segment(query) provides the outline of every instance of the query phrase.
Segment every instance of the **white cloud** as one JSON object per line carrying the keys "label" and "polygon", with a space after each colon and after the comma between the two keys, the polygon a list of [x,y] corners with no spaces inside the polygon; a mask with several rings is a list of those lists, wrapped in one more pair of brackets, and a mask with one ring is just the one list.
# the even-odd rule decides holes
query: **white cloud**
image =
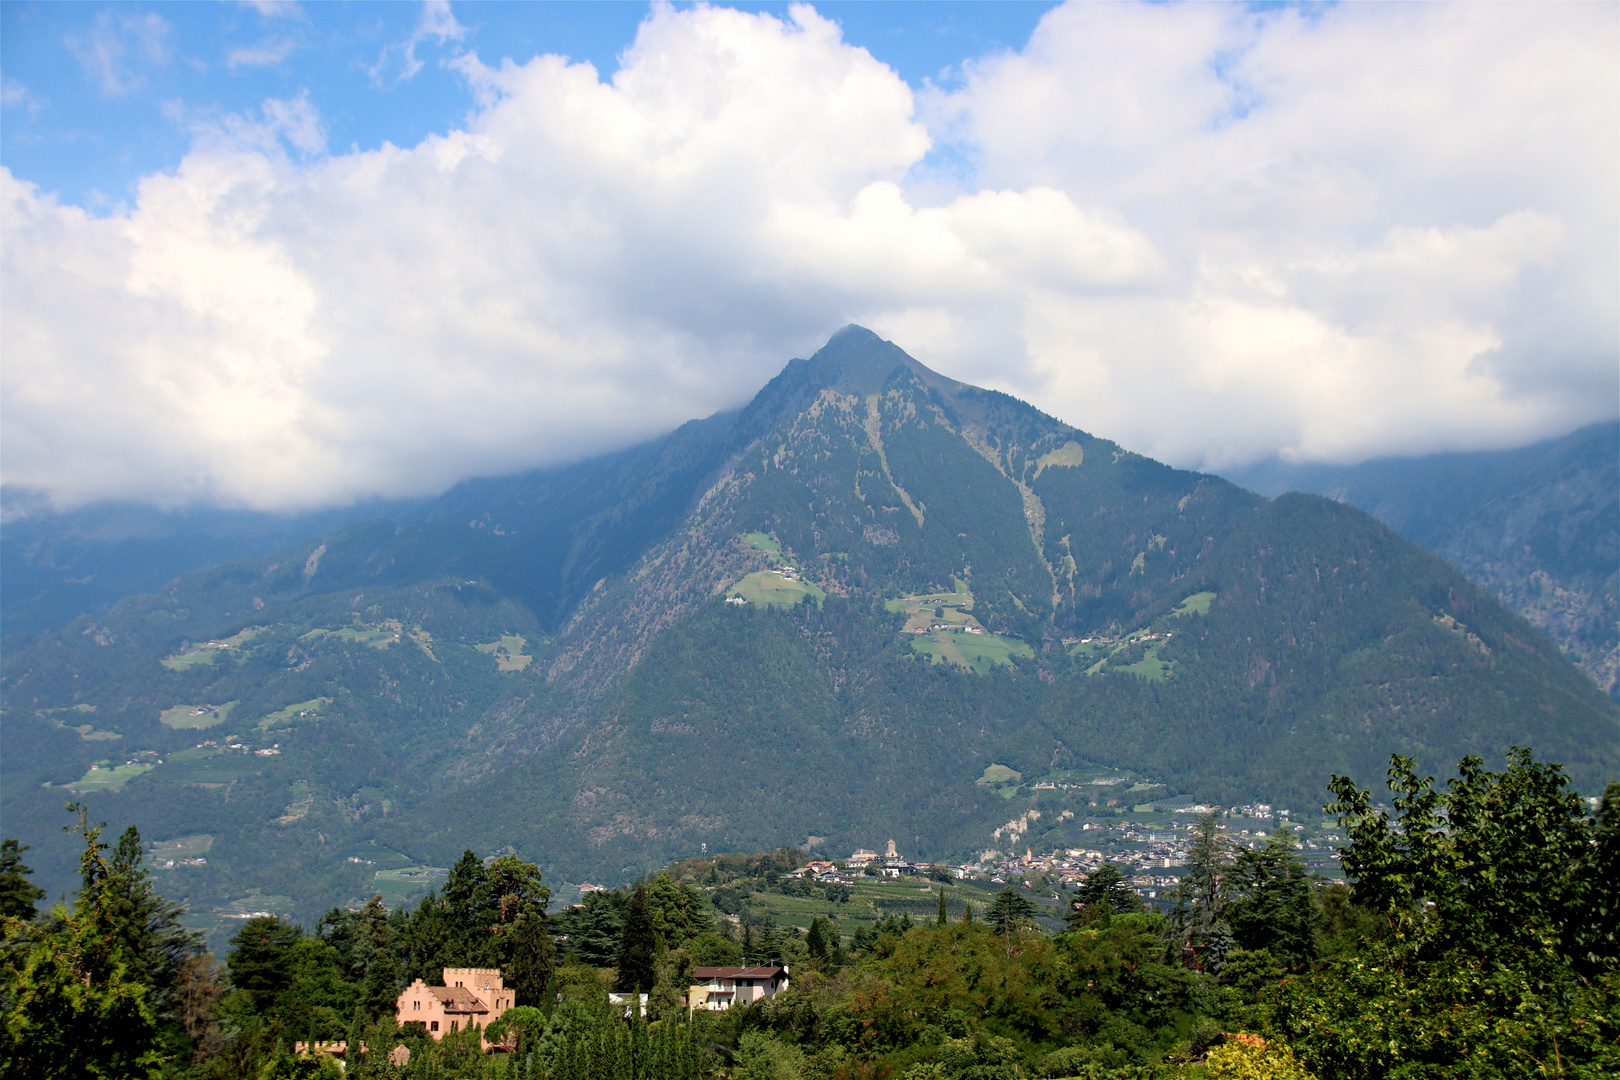
{"label": "white cloud", "polygon": [[263,18],[283,18],[307,21],[307,17],[299,4],[293,0],[242,0],[243,5],[254,9]]}
{"label": "white cloud", "polygon": [[1184,464],[1225,464],[1271,454],[1348,461],[1374,454],[1516,444],[1616,412],[1620,107],[1620,67],[1613,62],[1615,9],[1597,5],[1349,5],[1256,13],[1236,6],[1079,4],[1050,12],[1024,51],[971,63],[961,91],[931,94],[923,104],[935,128],[974,154],[984,184],[1054,186],[1082,206],[1106,205],[1148,238],[1179,273],[1179,283],[1138,304],[1040,301],[1024,341],[1036,368],[1006,381],[1060,415]]}
{"label": "white cloud", "polygon": [[283,63],[298,47],[298,43],[288,38],[268,38],[252,45],[239,47],[228,50],[226,54],[226,66],[233,70],[240,67],[268,67]]}
{"label": "white cloud", "polygon": [[[1211,6],[1086,6],[1050,13],[1025,51],[969,63],[961,90],[916,100],[902,81],[805,6],[782,20],[720,8],[654,6],[612,80],[553,56],[495,66],[459,59],[478,107],[463,128],[409,147],[327,156],[319,114],[307,98],[267,102],[259,115],[195,125],[194,149],[174,172],[146,177],[132,211],[96,220],[0,172],[4,478],[74,501],[108,495],[282,506],[438,489],[467,474],[500,472],[605,450],[744,400],[791,355],[804,355],[844,321],[862,321],[949,375],[1010,390],[1067,420],[1180,464],[1228,465],[1271,454],[1320,460],[1513,443],[1615,414],[1616,134],[1620,127],[1610,7],[1344,5],[1311,15]],[[913,184],[925,155],[940,145],[975,163],[977,179],[959,194]],[[413,71],[415,42],[458,37],[450,13],[429,10],[390,64]]]}
{"label": "white cloud", "polygon": [[169,62],[172,27],[157,13],[118,15],[105,10],[91,24],[88,35],[72,35],[65,41],[88,75],[97,82],[103,95],[109,97],[118,96],[139,87],[145,80],[134,67],[142,63],[161,67]]}
{"label": "white cloud", "polygon": [[392,43],[384,47],[377,61],[369,70],[372,80],[380,85],[394,85],[412,78],[421,71],[423,63],[416,55],[417,48],[432,38],[441,46],[452,40],[460,41],[468,32],[457,21],[451,11],[448,0],[423,0],[420,17],[412,33],[405,41]]}
{"label": "white cloud", "polygon": [[251,151],[277,158],[283,151],[283,142],[305,156],[323,153],[326,148],[326,132],[320,115],[305,91],[290,99],[266,99],[255,114],[221,114],[209,111],[190,112],[178,103],[168,103],[165,110],[170,119],[188,129],[192,137],[192,159]]}
{"label": "white cloud", "polygon": [[9,77],[0,77],[0,108],[26,108],[30,115],[37,115],[44,103],[22,83]]}

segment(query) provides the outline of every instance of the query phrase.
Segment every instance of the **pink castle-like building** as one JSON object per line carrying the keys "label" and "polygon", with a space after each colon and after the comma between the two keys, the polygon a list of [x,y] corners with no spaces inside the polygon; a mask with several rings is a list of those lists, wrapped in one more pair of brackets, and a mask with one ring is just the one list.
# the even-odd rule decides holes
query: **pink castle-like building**
{"label": "pink castle-like building", "polygon": [[504,987],[502,975],[498,969],[446,968],[443,972],[444,986],[428,986],[419,978],[403,991],[396,1003],[397,1021],[401,1026],[419,1022],[433,1039],[440,1040],[446,1032],[487,1027],[515,1004],[514,990]]}

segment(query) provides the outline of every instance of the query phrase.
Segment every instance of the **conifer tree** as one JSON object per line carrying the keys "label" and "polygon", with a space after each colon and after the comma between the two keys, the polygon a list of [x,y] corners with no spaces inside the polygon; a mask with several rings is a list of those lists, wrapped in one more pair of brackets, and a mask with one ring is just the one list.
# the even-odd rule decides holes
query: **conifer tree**
{"label": "conifer tree", "polygon": [[6,945],[22,952],[21,964],[6,969],[3,1055],[9,1075],[46,1078],[120,1078],[145,1075],[158,1064],[157,1025],[145,985],[140,982],[124,928],[119,923],[121,903],[99,826],[90,826],[85,806],[72,804],[80,823],[68,829],[83,834],[86,849],[81,857],[81,889],[72,911],[56,908],[56,926],[48,930],[23,923],[14,916],[6,920]]}
{"label": "conifer tree", "polygon": [[942,883],[939,888],[938,901],[938,906],[937,925],[941,927],[946,926],[948,921],[946,900],[945,895],[945,888]]}
{"label": "conifer tree", "polygon": [[138,829],[132,825],[125,830],[112,854],[105,883],[105,905],[113,932],[119,936],[131,966],[131,976],[147,987],[150,1003],[160,1024],[178,1020],[175,989],[181,964],[204,950],[204,935],[186,928],[180,921],[186,909],[157,893],[143,864],[142,844]]}
{"label": "conifer tree", "polygon": [[817,915],[812,921],[807,937],[807,947],[812,959],[819,961],[826,961],[830,956],[833,946],[831,939],[830,925],[827,919]]}
{"label": "conifer tree", "polygon": [[28,845],[20,845],[18,840],[9,838],[0,843],[0,918],[7,917],[16,918],[25,922],[33,920],[37,914],[36,902],[46,896],[46,891],[28,880],[33,870],[21,862],[21,853],[30,849]]}
{"label": "conifer tree", "polygon": [[1036,913],[1035,905],[1010,885],[996,895],[990,909],[990,918],[996,933],[1003,937],[1009,937],[1017,930],[1028,923]]}
{"label": "conifer tree", "polygon": [[1111,863],[1105,863],[1090,874],[1077,892],[1067,919],[1070,929],[1077,929],[1114,913],[1122,914],[1141,910],[1144,905],[1119,868]]}
{"label": "conifer tree", "polygon": [[1218,818],[1213,813],[1200,816],[1194,827],[1186,871],[1176,892],[1176,904],[1166,925],[1171,947],[1180,950],[1188,965],[1212,972],[1219,972],[1226,951],[1233,939],[1224,915],[1228,900],[1227,876],[1231,863],[1231,845],[1220,833]]}
{"label": "conifer tree", "polygon": [[637,885],[626,907],[624,927],[617,959],[617,986],[620,991],[634,993],[649,992],[655,984],[657,944],[644,883]]}
{"label": "conifer tree", "polygon": [[397,962],[388,913],[380,895],[373,896],[361,913],[357,930],[356,950],[362,973],[360,1001],[362,1010],[369,1020],[393,1013],[400,991]]}
{"label": "conifer tree", "polygon": [[1239,851],[1230,873],[1230,899],[1226,917],[1238,946],[1251,950],[1267,950],[1277,961],[1294,970],[1304,970],[1317,955],[1316,939],[1321,916],[1304,863],[1294,854],[1292,837],[1283,832],[1272,835],[1263,849]]}

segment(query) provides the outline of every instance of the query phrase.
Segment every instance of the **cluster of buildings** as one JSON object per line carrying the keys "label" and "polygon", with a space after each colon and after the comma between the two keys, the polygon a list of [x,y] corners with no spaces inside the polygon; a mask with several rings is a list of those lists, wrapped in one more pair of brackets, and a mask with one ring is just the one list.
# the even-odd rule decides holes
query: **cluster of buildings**
{"label": "cluster of buildings", "polygon": [[859,873],[875,867],[882,876],[897,877],[907,874],[925,873],[932,867],[927,864],[911,864],[898,853],[895,841],[891,839],[886,842],[886,852],[880,856],[876,852],[866,849],[858,849],[845,861],[846,868]]}
{"label": "cluster of buildings", "polygon": [[954,632],[962,632],[981,636],[987,632],[982,626],[975,623],[958,623],[936,622],[929,625],[921,625],[909,628],[906,632],[917,634],[924,634],[943,631]]}
{"label": "cluster of buildings", "polygon": [[[516,1004],[514,989],[506,987],[499,969],[469,968],[444,968],[442,985],[430,986],[418,978],[400,994],[396,1002],[396,1019],[401,1028],[413,1025],[437,1041],[450,1032],[473,1030],[484,1031]],[[695,967],[687,997],[689,1009],[720,1012],[736,1004],[749,1005],[789,988],[789,969],[785,966],[754,966],[750,967]],[[344,1042],[297,1044],[295,1051],[343,1056],[347,1048]],[[484,1052],[505,1048],[480,1036]],[[627,1000],[630,995],[609,995]],[[641,994],[643,1006],[648,995]]]}
{"label": "cluster of buildings", "polygon": [[791,876],[812,881],[822,884],[854,885],[854,879],[842,870],[833,861],[813,861],[791,872]]}

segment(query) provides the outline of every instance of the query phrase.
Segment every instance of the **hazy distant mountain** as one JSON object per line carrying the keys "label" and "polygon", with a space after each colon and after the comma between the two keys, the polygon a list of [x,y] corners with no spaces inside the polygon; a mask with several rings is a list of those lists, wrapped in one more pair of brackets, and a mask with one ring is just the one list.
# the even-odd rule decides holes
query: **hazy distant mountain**
{"label": "hazy distant mountain", "polygon": [[371,500],[352,506],[295,514],[194,508],[166,511],[142,504],[105,502],[59,513],[34,492],[7,487],[0,496],[0,634],[24,634],[64,625],[81,614],[101,614],[120,598],[157,589],[180,574],[251,555],[264,554],[368,519],[397,516],[432,500]]}
{"label": "hazy distant mountain", "polygon": [[[1439,770],[1468,752],[1498,758],[1514,742],[1567,765],[1583,791],[1620,772],[1620,712],[1544,635],[1445,563],[1353,507],[1305,494],[1270,501],[1217,477],[1176,470],[1056,421],[1020,401],[945,379],[864,329],[847,327],[810,360],[794,360],[743,409],[689,424],[661,440],[577,465],[461,485],[428,508],[195,573],[19,646],[4,656],[5,822],[31,844],[52,884],[68,880],[72,855],[55,826],[69,790],[89,790],[97,814],[206,855],[206,864],[178,863],[166,888],[204,908],[281,903],[302,912],[371,892],[378,857],[442,867],[462,849],[513,849],[563,877],[617,879],[698,849],[757,850],[822,836],[835,849],[893,836],[922,858],[1061,841],[1088,811],[1176,797],[1320,804],[1331,771],[1375,781],[1394,750]],[[1090,785],[1100,769],[1123,784]]]}
{"label": "hazy distant mountain", "polygon": [[1291,466],[1276,461],[1225,473],[1228,479],[1272,497],[1289,490],[1317,493],[1359,507],[1450,562],[1546,632],[1610,696],[1620,696],[1620,423],[1591,425],[1562,438],[1511,451],[1448,454],[1376,460],[1349,467]]}

